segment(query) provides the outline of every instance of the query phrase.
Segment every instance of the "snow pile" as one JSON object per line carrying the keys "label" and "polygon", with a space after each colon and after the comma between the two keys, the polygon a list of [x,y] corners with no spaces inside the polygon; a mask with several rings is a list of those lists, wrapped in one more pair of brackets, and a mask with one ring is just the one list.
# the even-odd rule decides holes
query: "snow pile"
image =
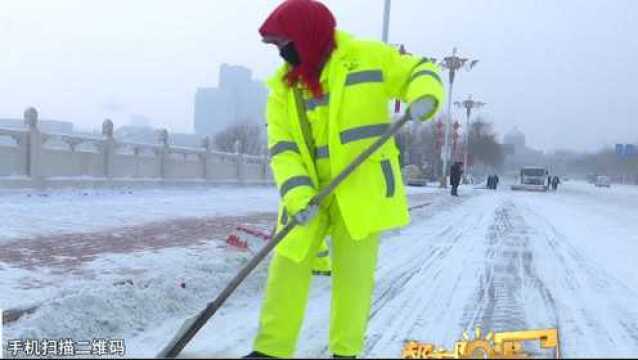
{"label": "snow pile", "polygon": [[[214,242],[187,249],[167,249],[153,253],[143,253],[103,257],[85,267],[102,271],[98,281],[79,281],[60,290],[52,299],[41,304],[35,313],[23,317],[16,323],[5,327],[5,338],[60,338],[72,335],[75,340],[89,340],[95,338],[131,338],[170,319],[182,319],[199,311],[219,293],[221,289],[249,258],[249,253],[230,250],[225,244]],[[250,297],[259,292],[265,280],[265,266],[260,266],[245,284],[241,286],[233,296],[234,300]]]}

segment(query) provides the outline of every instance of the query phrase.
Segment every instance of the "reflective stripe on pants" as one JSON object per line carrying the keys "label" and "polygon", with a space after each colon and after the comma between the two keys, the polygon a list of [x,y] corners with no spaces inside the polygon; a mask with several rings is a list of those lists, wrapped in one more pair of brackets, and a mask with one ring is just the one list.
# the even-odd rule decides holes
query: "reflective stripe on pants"
{"label": "reflective stripe on pants", "polygon": [[376,264],[378,247],[378,235],[355,241],[350,238],[338,208],[338,203],[334,200],[328,209],[320,209],[317,221],[322,221],[321,232],[314,235],[313,248],[302,262],[297,263],[275,252],[269,268],[269,275],[262,305],[258,334],[254,342],[253,350],[273,356],[290,358],[294,355],[297,339],[303,320],[312,275],[311,270],[328,228],[332,229],[332,248],[330,252],[332,261],[332,294],[329,347],[331,352],[342,355],[359,355],[363,349],[365,334],[374,284],[374,273]]}

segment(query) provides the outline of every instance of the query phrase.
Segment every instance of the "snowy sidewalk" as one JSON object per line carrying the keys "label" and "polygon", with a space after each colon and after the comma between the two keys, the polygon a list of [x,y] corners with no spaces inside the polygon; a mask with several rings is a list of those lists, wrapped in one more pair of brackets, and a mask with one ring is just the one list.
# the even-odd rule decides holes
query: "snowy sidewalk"
{"label": "snowy sidewalk", "polygon": [[[230,187],[217,189],[177,190],[110,191],[106,190],[41,192],[16,192],[0,195],[0,208],[10,215],[9,220],[0,224],[0,243],[4,243],[0,256],[0,284],[15,291],[0,294],[0,308],[28,305],[42,296],[28,296],[30,302],[16,304],[30,289],[43,295],[58,282],[62,287],[77,278],[88,280],[98,277],[92,263],[105,257],[112,258],[125,254],[137,254],[147,256],[164,249],[191,248],[211,242],[216,246],[225,246],[224,241],[237,225],[245,224],[255,228],[271,229],[276,218],[278,195],[272,188],[245,188]],[[426,207],[437,188],[414,188],[409,191],[410,203]],[[134,270],[123,269],[118,272],[124,277],[134,275]],[[85,222],[77,221],[76,217],[83,218]]]}
{"label": "snowy sidewalk", "polygon": [[229,216],[237,216],[257,212],[271,212],[276,209],[280,196],[274,187],[235,187],[229,186],[214,188],[123,190],[75,190],[44,192],[18,191],[0,193],[0,212],[4,221],[0,221],[0,244],[14,240],[54,234],[92,232],[147,223],[181,218]]}
{"label": "snowy sidewalk", "polygon": [[138,225],[121,227],[95,232],[70,233],[43,235],[32,238],[18,239],[8,243],[0,254],[0,263],[31,270],[41,267],[54,267],[58,273],[72,271],[78,274],[80,264],[95,260],[101,254],[123,254],[169,248],[187,247],[204,243],[213,239],[222,240],[239,224],[257,225],[271,227],[276,218],[276,213],[250,213],[243,216],[225,216],[202,218],[187,218],[161,221]]}
{"label": "snowy sidewalk", "polygon": [[[271,229],[276,219],[271,190],[266,188],[248,189],[229,188],[202,191],[143,191],[134,193],[129,191],[29,193],[0,198],[0,207],[10,214],[10,221],[0,225],[0,239],[4,238],[4,251],[0,253],[0,263],[31,270],[41,267],[55,267],[57,272],[73,271],[81,264],[94,260],[98,255],[135,252],[174,247],[187,247],[215,239],[224,239],[239,224],[248,224]],[[427,205],[437,189],[417,188],[409,191],[410,204],[418,207]],[[70,220],[77,215],[86,218],[86,223]],[[37,221],[44,216],[49,216],[46,227]],[[35,234],[31,236],[11,238],[10,234]],[[234,214],[232,215],[204,216],[208,214]],[[148,219],[160,219],[146,223]]]}

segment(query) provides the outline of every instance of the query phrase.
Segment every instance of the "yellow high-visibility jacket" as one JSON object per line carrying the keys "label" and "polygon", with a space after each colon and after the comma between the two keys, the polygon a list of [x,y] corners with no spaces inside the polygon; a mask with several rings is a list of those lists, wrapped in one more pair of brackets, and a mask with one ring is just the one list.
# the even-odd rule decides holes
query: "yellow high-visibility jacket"
{"label": "yellow high-visibility jacket", "polygon": [[[328,79],[330,85],[323,98],[307,101],[306,106],[329,106],[329,125],[328,148],[320,151],[327,152],[334,177],[390,127],[389,100],[397,98],[409,103],[426,96],[436,99],[437,108],[430,116],[434,115],[444,101],[444,89],[437,64],[409,55],[402,55],[394,48],[380,42],[358,40],[343,32],[337,30],[336,47],[331,56]],[[407,225],[409,221],[406,196],[398,159],[398,148],[392,138],[347,178],[335,191],[335,197],[352,239],[362,239],[374,233]],[[266,113],[269,144],[273,174],[282,199],[279,211],[278,232],[289,217],[304,209],[308,202],[318,191],[318,179],[314,162],[304,141],[293,91],[282,79],[287,68],[284,64],[268,82],[270,91]],[[325,226],[315,219],[307,224],[298,226],[278,245],[276,251],[295,261],[303,261],[320,226]]]}

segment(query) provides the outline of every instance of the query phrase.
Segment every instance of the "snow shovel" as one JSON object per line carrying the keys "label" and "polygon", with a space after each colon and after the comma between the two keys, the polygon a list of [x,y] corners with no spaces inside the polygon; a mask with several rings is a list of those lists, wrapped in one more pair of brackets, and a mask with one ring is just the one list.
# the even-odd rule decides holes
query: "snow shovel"
{"label": "snow shovel", "polygon": [[[214,301],[210,302],[201,312],[185,320],[178,332],[168,344],[158,355],[159,358],[176,358],[184,348],[195,335],[216,312],[233,292],[243,281],[249,274],[272,250],[297,224],[295,217],[290,217],[289,223],[268,242],[241,270],[230,282],[217,297]],[[323,189],[309,202],[309,205],[318,205],[328,196],[333,192],[335,188],[359,166],[374,152],[384,145],[389,138],[393,137],[404,124],[412,118],[407,111],[399,120],[391,124],[384,134],[364,151]]]}

